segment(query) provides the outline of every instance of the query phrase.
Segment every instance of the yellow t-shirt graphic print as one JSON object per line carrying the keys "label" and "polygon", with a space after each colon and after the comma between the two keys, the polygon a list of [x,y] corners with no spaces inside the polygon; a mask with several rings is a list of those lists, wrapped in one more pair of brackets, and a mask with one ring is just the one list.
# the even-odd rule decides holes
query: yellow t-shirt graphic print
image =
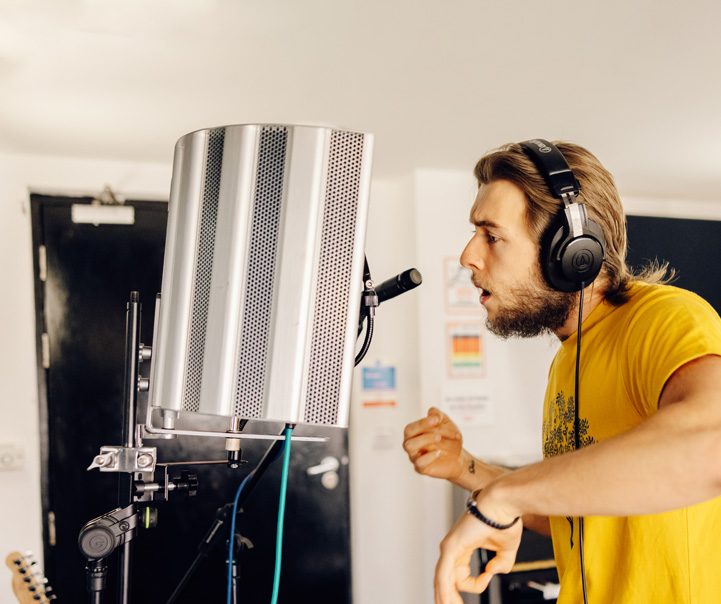
{"label": "yellow t-shirt graphic print", "polygon": [[[619,307],[603,302],[583,322],[579,378],[579,432],[581,448],[605,440],[635,427],[657,411],[659,398],[667,381],[676,370],[688,362],[709,354],[721,355],[721,320],[711,306],[694,294],[674,287],[634,283],[630,291],[630,300]],[[589,517],[584,520],[585,561],[589,602],[599,604],[703,604],[720,601],[715,569],[721,568],[721,498],[665,514],[628,517]],[[563,342],[551,366],[544,408],[543,437],[544,457],[550,457],[574,450],[576,335]],[[558,604],[578,604],[582,599],[577,519],[553,516],[551,523],[554,550],[561,584]]]}
{"label": "yellow t-shirt graphic print", "polygon": [[[561,453],[573,451],[575,447],[575,432],[574,428],[575,418],[575,396],[570,396],[566,399],[565,393],[561,391],[556,395],[554,403],[550,406],[543,422],[543,443],[544,457],[552,457]],[[582,417],[579,421],[579,441],[582,448],[595,442],[588,432],[589,426],[588,420]]]}

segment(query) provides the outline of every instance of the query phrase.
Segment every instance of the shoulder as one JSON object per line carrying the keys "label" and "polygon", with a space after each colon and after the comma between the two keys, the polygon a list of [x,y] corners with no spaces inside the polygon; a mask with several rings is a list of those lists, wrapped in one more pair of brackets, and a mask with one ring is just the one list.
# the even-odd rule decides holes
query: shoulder
{"label": "shoulder", "polygon": [[690,362],[708,355],[721,356],[721,319],[710,304],[693,292],[672,286],[637,283],[632,285],[628,301],[617,309],[618,316],[622,317],[617,326],[618,341],[616,345],[627,371],[625,380],[629,391],[644,413],[653,413],[657,408],[662,390],[669,379],[677,370]]}
{"label": "shoulder", "polygon": [[619,347],[630,355],[636,355],[640,350],[645,349],[649,359],[656,358],[665,351],[673,355],[672,350],[684,351],[694,357],[706,350],[715,354],[721,353],[721,318],[711,305],[695,293],[674,286],[639,283],[633,283],[629,291],[628,301],[609,312],[609,319],[603,329],[605,336],[615,336]]}
{"label": "shoulder", "polygon": [[692,322],[707,321],[721,325],[721,320],[718,314],[708,302],[693,292],[669,285],[651,285],[639,282],[631,283],[628,301],[619,307],[620,314],[636,320],[644,322],[657,320],[666,323],[670,321]]}
{"label": "shoulder", "polygon": [[721,354],[721,318],[709,303],[693,292],[668,285],[651,285],[640,283],[634,285],[629,300],[618,310],[622,318],[621,342],[631,354],[638,354],[644,351],[642,356],[657,364],[661,358],[667,357],[675,362],[682,357],[688,360],[707,354]]}

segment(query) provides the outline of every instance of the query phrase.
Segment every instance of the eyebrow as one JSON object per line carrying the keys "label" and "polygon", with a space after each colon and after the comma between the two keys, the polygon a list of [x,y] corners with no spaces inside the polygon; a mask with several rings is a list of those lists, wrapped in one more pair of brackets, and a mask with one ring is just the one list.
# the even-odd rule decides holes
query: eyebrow
{"label": "eyebrow", "polygon": [[477,221],[470,218],[470,223],[477,227],[505,230],[506,228],[494,222],[486,220],[481,220]]}

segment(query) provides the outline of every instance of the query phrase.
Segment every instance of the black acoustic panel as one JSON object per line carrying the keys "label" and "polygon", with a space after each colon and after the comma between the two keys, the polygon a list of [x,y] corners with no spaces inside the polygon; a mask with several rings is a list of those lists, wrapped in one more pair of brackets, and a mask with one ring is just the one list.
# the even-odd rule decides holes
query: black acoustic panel
{"label": "black acoustic panel", "polygon": [[672,284],[693,291],[709,302],[717,311],[721,313],[721,288],[719,281],[721,270],[717,269],[715,261],[721,258],[721,221],[639,216],[627,216],[629,245],[628,262],[631,266],[637,267],[647,264],[649,260],[668,261],[671,267],[676,270],[677,278]]}

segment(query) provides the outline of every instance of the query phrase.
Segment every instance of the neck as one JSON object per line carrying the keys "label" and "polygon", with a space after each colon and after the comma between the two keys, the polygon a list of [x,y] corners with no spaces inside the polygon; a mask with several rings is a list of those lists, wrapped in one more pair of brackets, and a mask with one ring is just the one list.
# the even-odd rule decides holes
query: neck
{"label": "neck", "polygon": [[[605,297],[605,289],[604,284],[600,282],[600,279],[597,279],[584,289],[584,297],[582,321],[584,321],[599,304],[602,303]],[[570,313],[564,325],[554,332],[557,337],[562,341],[573,335],[578,328],[580,292],[577,296],[577,300],[576,304]]]}

